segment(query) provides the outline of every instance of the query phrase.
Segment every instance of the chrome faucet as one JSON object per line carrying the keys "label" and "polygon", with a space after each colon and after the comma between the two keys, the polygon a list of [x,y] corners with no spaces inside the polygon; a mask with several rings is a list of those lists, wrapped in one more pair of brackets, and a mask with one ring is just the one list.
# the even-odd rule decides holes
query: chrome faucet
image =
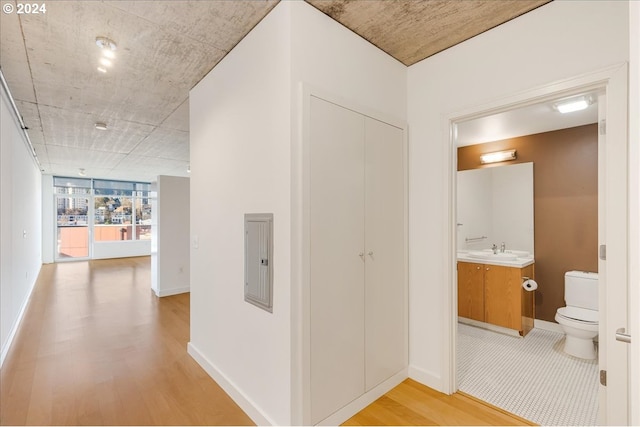
{"label": "chrome faucet", "polygon": [[498,249],[496,244],[494,243],[492,246],[493,254],[497,254],[497,249]]}
{"label": "chrome faucet", "polygon": [[502,242],[500,248],[500,252],[503,253],[505,252],[506,246],[504,242]]}

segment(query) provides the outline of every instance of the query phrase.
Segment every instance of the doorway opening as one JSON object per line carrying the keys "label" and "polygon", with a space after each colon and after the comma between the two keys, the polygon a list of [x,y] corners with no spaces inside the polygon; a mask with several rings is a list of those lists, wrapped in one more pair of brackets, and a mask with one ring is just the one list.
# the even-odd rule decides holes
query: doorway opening
{"label": "doorway opening", "polygon": [[[590,420],[573,421],[567,418],[535,418],[530,415],[548,412],[548,408],[536,407],[536,397],[550,395],[548,391],[537,389],[520,398],[504,384],[505,362],[498,369],[498,373],[479,375],[480,388],[493,388],[507,399],[534,410],[528,413],[519,413],[510,407],[504,408],[540,424],[607,424],[617,417],[613,408],[621,401],[625,418],[627,401],[626,397],[627,349],[615,346],[615,337],[607,331],[612,323],[626,325],[626,311],[611,308],[625,306],[626,296],[626,178],[626,100],[619,90],[626,88],[626,68],[622,67],[514,96],[506,101],[499,101],[490,106],[450,116],[448,123],[450,127],[448,161],[451,169],[449,202],[450,206],[450,291],[447,304],[450,309],[447,314],[451,332],[447,356],[450,391],[465,390],[468,372],[460,368],[461,363],[467,363],[464,358],[464,340],[477,343],[487,341],[487,334],[520,343],[533,343],[532,335],[517,339],[503,334],[513,328],[490,327],[478,329],[479,324],[463,324],[458,327],[458,282],[460,275],[458,250],[478,250],[480,256],[483,250],[489,252],[487,259],[495,252],[502,253],[502,239],[477,230],[460,230],[468,225],[457,216],[459,203],[458,192],[458,144],[465,139],[465,131],[482,122],[495,130],[504,118],[543,106],[549,107],[563,99],[581,97],[590,98],[597,117],[585,123],[567,125],[569,131],[584,128],[595,134],[597,150],[596,170],[597,206],[595,210],[595,227],[591,227],[589,233],[598,235],[587,244],[598,259],[591,261],[596,271],[590,267],[576,267],[583,270],[598,272],[598,308],[599,352],[597,361],[586,367],[587,374],[576,371],[573,378],[589,378],[591,393]],[[515,363],[521,374],[528,370],[534,359],[539,357],[534,349],[520,355],[501,348],[503,360]],[[546,331],[558,326],[550,316],[554,308],[544,306],[542,320],[534,315],[534,328],[563,339],[563,332]],[[598,370],[615,371],[616,384],[606,388],[598,384]],[[548,350],[553,354],[570,360],[572,356],[564,355],[562,343],[556,340]],[[507,135],[499,140],[546,132],[559,132],[560,127],[547,129],[541,128],[518,135]],[[538,252],[538,241],[531,256],[536,264],[550,264],[543,254]],[[602,253],[602,244],[609,250],[616,246],[616,256],[607,260],[606,269]],[[550,296],[546,278],[536,293]],[[553,364],[542,361],[542,370],[554,372]],[[533,383],[542,381],[540,375],[532,374],[527,378]],[[483,266],[490,263],[481,257],[476,263]],[[573,158],[569,163],[579,165],[581,158]],[[523,327],[513,335],[525,335]],[[539,309],[544,301],[539,300],[535,307]],[[559,388],[569,382],[560,380]],[[478,356],[478,349],[474,348],[473,357]],[[519,247],[510,247],[516,252],[521,251]],[[613,277],[621,281],[614,284]],[[555,212],[559,217],[565,212]],[[520,377],[519,383],[527,383]],[[564,406],[559,412],[567,412]],[[492,344],[494,349],[501,344]],[[587,387],[582,383],[581,391]],[[614,359],[621,363],[612,364]],[[564,285],[562,276],[559,282]]]}
{"label": "doorway opening", "polygon": [[[591,343],[592,353],[582,360],[564,353],[564,331],[555,321],[556,312],[565,306],[565,273],[576,270],[592,272],[593,280],[584,282],[594,290],[586,313],[598,317],[597,273],[598,269],[598,118],[597,91],[569,96],[566,100],[588,100],[583,110],[562,114],[556,108],[562,100],[553,100],[457,124],[457,223],[458,307],[457,368],[459,390],[541,425],[595,425],[597,421],[598,395],[598,368],[595,345]],[[490,163],[480,161],[487,153],[504,152],[514,153],[508,160]],[[593,335],[597,335],[597,324],[590,325]],[[520,286],[528,279],[527,290]]]}

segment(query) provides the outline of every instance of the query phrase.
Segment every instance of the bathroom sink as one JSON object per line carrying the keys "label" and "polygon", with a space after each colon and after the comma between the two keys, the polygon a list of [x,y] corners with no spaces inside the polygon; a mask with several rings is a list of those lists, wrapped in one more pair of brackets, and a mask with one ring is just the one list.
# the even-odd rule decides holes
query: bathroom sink
{"label": "bathroom sink", "polygon": [[517,259],[518,255],[514,253],[505,252],[503,253],[499,252],[494,254],[493,252],[489,251],[470,251],[468,254],[469,257],[476,258],[490,260],[513,261]]}
{"label": "bathroom sink", "polygon": [[518,257],[529,257],[530,255],[530,253],[526,251],[511,250],[507,250],[506,253],[509,253],[517,256]]}

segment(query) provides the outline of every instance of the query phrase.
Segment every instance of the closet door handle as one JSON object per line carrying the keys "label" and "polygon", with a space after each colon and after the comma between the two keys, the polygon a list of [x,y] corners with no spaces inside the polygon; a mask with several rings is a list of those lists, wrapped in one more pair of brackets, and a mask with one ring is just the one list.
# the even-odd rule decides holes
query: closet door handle
{"label": "closet door handle", "polygon": [[369,251],[368,254],[369,256],[373,256],[374,254],[374,252],[373,251]]}
{"label": "closet door handle", "polygon": [[364,257],[364,252],[359,252],[358,256],[360,257]]}

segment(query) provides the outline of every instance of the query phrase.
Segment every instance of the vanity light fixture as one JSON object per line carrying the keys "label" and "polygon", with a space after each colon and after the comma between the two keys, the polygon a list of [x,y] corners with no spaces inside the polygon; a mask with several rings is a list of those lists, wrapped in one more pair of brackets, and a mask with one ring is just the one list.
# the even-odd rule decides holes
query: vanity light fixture
{"label": "vanity light fixture", "polygon": [[507,161],[515,160],[517,158],[515,149],[511,149],[513,150],[508,150],[496,152],[481,154],[480,157],[481,164],[486,164]]}
{"label": "vanity light fixture", "polygon": [[555,103],[554,108],[559,112],[564,114],[577,111],[583,110],[587,108],[591,103],[590,99],[583,97],[575,98]]}
{"label": "vanity light fixture", "polygon": [[95,124],[95,129],[100,130],[107,130],[107,124],[103,122],[98,122],[96,123]]}

